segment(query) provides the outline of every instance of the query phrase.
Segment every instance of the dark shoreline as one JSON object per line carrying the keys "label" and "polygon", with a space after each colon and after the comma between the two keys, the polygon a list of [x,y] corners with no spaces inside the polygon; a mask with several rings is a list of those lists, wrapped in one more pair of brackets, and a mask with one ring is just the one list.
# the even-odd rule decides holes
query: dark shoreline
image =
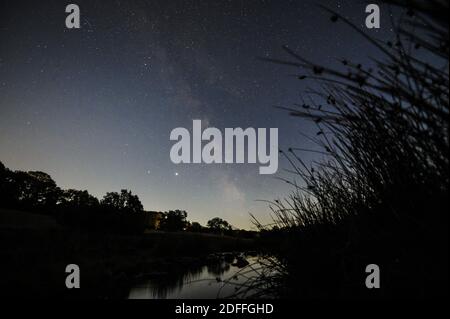
{"label": "dark shoreline", "polygon": [[[22,297],[68,299],[123,299],[128,297],[129,290],[137,281],[141,281],[145,278],[160,273],[179,273],[188,267],[204,265],[209,254],[221,252],[232,252],[255,250],[256,240],[206,234],[157,232],[133,236],[82,232],[60,227],[38,228],[21,228],[0,226],[0,251],[2,262],[0,267],[2,272],[0,283],[3,297]],[[68,264],[76,264],[80,267],[81,289],[67,289],[65,285],[66,274],[65,269]]]}

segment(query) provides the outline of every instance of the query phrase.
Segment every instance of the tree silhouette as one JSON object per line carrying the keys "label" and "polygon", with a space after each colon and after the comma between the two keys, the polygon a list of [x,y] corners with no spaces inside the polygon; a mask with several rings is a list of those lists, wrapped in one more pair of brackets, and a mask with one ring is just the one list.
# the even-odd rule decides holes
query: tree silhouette
{"label": "tree silhouette", "polygon": [[211,230],[212,231],[216,233],[223,233],[232,230],[232,228],[230,224],[226,221],[218,217],[215,217],[207,222],[207,228],[208,226]]}
{"label": "tree silhouette", "polygon": [[82,191],[73,189],[62,190],[57,204],[64,208],[69,207],[75,208],[79,208],[98,207],[99,203],[98,199],[93,196],[89,194],[87,190]]}
{"label": "tree silhouette", "polygon": [[140,213],[143,212],[143,206],[139,199],[138,195],[133,195],[132,192],[124,189],[120,193],[114,192],[108,192],[103,198],[100,202],[101,205],[116,210],[124,212]]}
{"label": "tree silhouette", "polygon": [[61,190],[57,186],[51,176],[43,172],[37,171],[24,172],[22,171],[12,171],[7,168],[0,161],[0,197],[2,206],[12,208],[22,208],[32,210],[40,210],[48,213],[57,203]]}
{"label": "tree silhouette", "polygon": [[189,227],[189,231],[194,232],[202,232],[203,228],[200,223],[196,222],[192,222]]}
{"label": "tree silhouette", "polygon": [[184,230],[187,226],[188,224],[186,218],[187,220],[187,212],[182,210],[175,210],[173,211],[165,212],[163,220],[161,221],[160,228],[161,230],[172,231],[180,231]]}
{"label": "tree silhouette", "polygon": [[8,171],[2,162],[0,162],[0,199],[3,203],[4,197],[6,190],[6,176]]}
{"label": "tree silhouette", "polygon": [[43,214],[52,214],[62,224],[68,227],[84,231],[129,234],[138,234],[143,232],[145,227],[145,220],[143,212],[143,206],[138,197],[130,191],[123,189],[120,193],[114,192],[108,192],[100,202],[86,190],[82,191],[73,189],[61,190],[50,176],[44,172],[36,171],[25,172],[21,171],[11,171],[0,162],[0,207],[20,210]]}
{"label": "tree silhouette", "polygon": [[38,171],[25,172],[21,171],[12,172],[5,170],[4,173],[3,187],[7,188],[8,196],[10,197],[9,201],[15,204],[16,206],[28,209],[40,210],[43,212],[49,213],[51,209],[55,207],[61,191],[52,178],[46,173]]}

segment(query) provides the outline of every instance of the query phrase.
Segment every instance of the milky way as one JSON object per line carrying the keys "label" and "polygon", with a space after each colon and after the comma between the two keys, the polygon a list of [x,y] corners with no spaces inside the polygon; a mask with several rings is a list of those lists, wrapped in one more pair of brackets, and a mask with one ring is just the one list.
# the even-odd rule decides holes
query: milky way
{"label": "milky way", "polygon": [[[272,176],[259,175],[257,166],[248,164],[218,165],[191,164],[175,165],[170,160],[170,131],[176,127],[189,127],[194,119],[200,119],[206,125],[222,129],[228,127],[278,127],[280,149],[292,146],[312,147],[311,142],[297,133],[314,134],[312,125],[290,117],[286,112],[276,109],[275,105],[289,106],[299,101],[300,93],[315,83],[301,82],[291,76],[297,70],[261,61],[258,57],[287,58],[281,46],[286,44],[302,56],[331,66],[344,57],[366,63],[369,56],[376,57],[374,49],[342,23],[331,23],[329,14],[312,1],[75,1],[81,9],[81,30],[65,29],[65,1],[3,1],[0,22],[0,161],[12,169],[46,171],[64,188],[86,189],[99,198],[107,192],[127,188],[138,194],[146,210],[185,209],[188,213],[188,219],[205,224],[208,219],[218,215],[238,227],[251,228],[249,213],[253,213],[264,222],[270,219],[267,204],[256,200],[270,200],[288,195],[291,187]],[[340,13],[362,28],[365,19],[364,4],[353,1],[319,1],[325,6]],[[373,36],[388,36],[390,27],[385,23],[385,29],[371,31]],[[282,170],[289,166],[281,160],[278,176],[290,176]],[[303,154],[306,162],[313,160],[312,154]]]}

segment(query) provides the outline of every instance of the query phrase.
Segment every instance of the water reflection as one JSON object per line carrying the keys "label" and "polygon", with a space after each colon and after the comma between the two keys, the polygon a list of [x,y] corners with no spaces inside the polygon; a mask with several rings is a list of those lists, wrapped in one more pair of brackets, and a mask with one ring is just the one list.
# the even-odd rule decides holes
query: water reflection
{"label": "water reflection", "polygon": [[[163,273],[157,274],[143,283],[137,285],[130,290],[129,299],[201,299],[224,298],[233,295],[238,289],[238,287],[246,283],[249,278],[258,276],[258,257],[246,255],[246,256],[231,254],[218,254],[210,256],[206,261],[204,265],[194,265],[176,273]],[[250,263],[250,267],[243,266]]]}
{"label": "water reflection", "polygon": [[224,275],[226,273],[230,271],[230,264],[225,261],[221,261],[216,263],[215,262],[209,263],[211,264],[206,265],[207,272],[208,274],[213,276],[220,277]]}

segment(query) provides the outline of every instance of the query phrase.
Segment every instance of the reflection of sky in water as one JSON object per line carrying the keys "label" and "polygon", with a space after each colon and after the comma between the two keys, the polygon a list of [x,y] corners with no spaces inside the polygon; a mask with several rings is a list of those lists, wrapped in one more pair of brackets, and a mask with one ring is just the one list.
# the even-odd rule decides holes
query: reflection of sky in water
{"label": "reflection of sky in water", "polygon": [[[249,268],[241,269],[223,260],[213,262],[208,265],[187,269],[185,273],[179,274],[173,274],[165,276],[158,276],[158,278],[150,280],[143,284],[138,285],[131,289],[129,299],[206,299],[223,298],[231,295],[235,293],[236,287],[246,282],[248,277],[257,276],[258,273]],[[253,265],[259,265],[257,261],[258,257],[250,257],[246,259]],[[245,272],[245,276],[239,275]],[[219,277],[222,281],[218,282]],[[222,282],[227,280],[227,283]]]}

